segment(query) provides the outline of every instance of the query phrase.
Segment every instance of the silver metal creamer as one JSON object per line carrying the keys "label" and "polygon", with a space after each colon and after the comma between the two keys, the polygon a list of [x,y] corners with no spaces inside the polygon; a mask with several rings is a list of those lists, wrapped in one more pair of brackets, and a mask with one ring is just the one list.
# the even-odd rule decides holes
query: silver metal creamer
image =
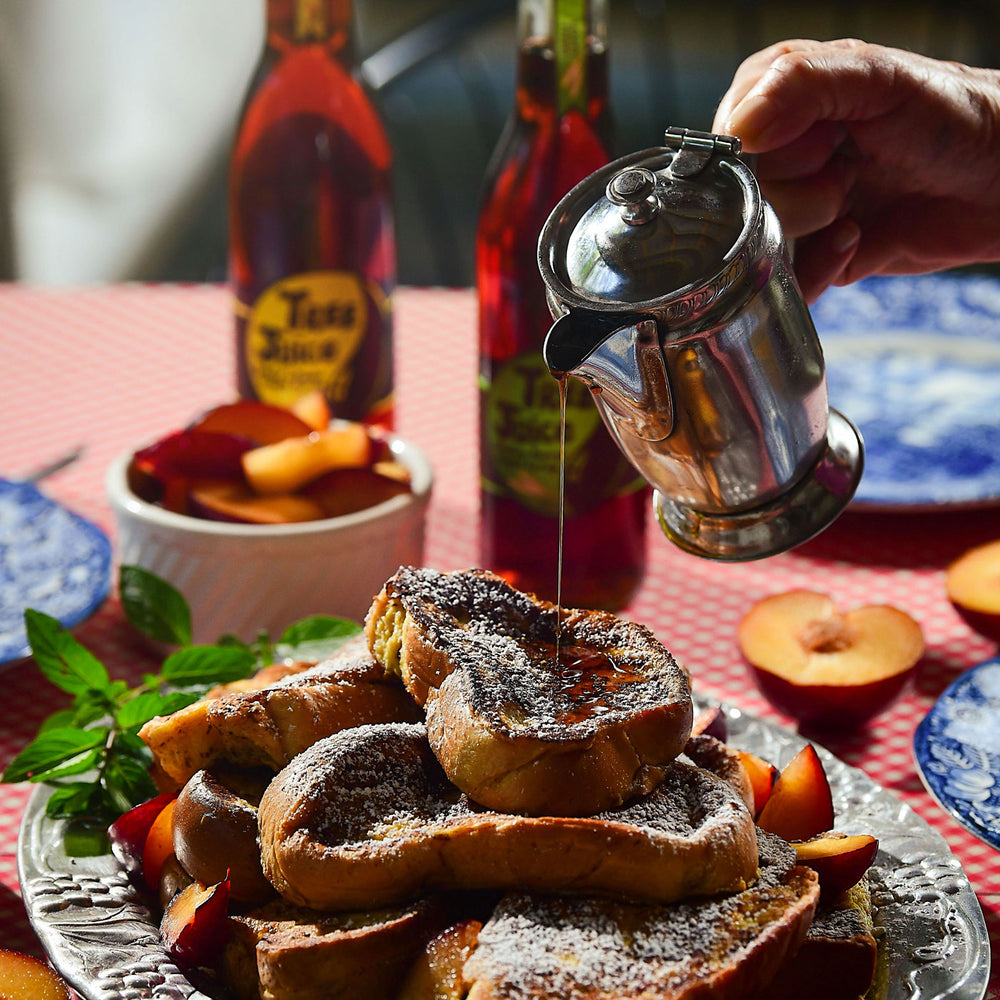
{"label": "silver metal creamer", "polygon": [[571,375],[586,383],[616,444],[655,489],[654,504],[664,534],[686,551],[721,560],[750,560],[778,553],[810,538],[834,520],[852,498],[863,469],[863,444],[855,425],[828,406],[823,355],[813,323],[797,285],[779,223],[733,137],[670,128],[664,146],[632,154],[601,168],[570,191],[552,211],[540,235],[538,261],[555,321],[544,344],[544,359],[554,375]]}

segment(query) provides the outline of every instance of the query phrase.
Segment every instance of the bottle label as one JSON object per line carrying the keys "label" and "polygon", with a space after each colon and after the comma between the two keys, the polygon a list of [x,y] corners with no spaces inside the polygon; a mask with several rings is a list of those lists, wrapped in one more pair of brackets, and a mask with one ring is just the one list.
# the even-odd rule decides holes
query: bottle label
{"label": "bottle label", "polygon": [[[546,366],[538,350],[519,355],[496,368],[491,381],[482,383],[483,488],[491,493],[512,497],[533,512],[554,517],[558,515],[560,456],[560,422],[559,385]],[[586,387],[576,379],[567,380],[565,443],[566,515],[571,516],[595,507],[612,495],[635,490],[643,484],[604,432],[599,414]]]}
{"label": "bottle label", "polygon": [[555,5],[554,46],[559,115],[563,115],[571,108],[584,110],[587,91],[587,0],[560,0]]}
{"label": "bottle label", "polygon": [[245,365],[256,396],[263,401],[289,407],[307,393],[317,388],[323,390],[334,407],[348,397],[353,373],[351,365],[367,329],[369,304],[361,279],[354,272],[323,271],[298,274],[275,282],[264,291],[252,306],[247,321],[245,341]]}

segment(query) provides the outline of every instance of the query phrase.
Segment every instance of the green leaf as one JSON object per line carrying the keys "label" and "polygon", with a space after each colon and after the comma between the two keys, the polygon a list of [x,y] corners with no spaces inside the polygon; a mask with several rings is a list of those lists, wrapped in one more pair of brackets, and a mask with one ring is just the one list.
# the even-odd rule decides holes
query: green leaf
{"label": "green leaf", "polygon": [[346,619],[324,616],[312,616],[294,624],[285,630],[274,649],[274,659],[322,660],[329,657],[348,641],[361,633],[362,629],[357,623]]}
{"label": "green leaf", "polygon": [[204,695],[204,690],[192,690],[188,691],[174,691],[167,693],[164,697],[164,704],[160,715],[169,715],[184,708],[193,703],[200,700]]}
{"label": "green leaf", "polygon": [[115,804],[115,816],[122,813],[157,794],[157,788],[148,771],[148,762],[126,754],[114,754],[109,761],[104,774],[105,789]]}
{"label": "green leaf", "polygon": [[[103,692],[87,691],[77,696],[74,702],[73,713],[73,725],[78,728],[85,728],[92,723],[110,716],[115,708],[114,700]],[[108,688],[109,695],[112,688]]]}
{"label": "green leaf", "polygon": [[46,803],[46,816],[58,819],[66,819],[84,816],[92,812],[96,788],[93,782],[74,782],[62,784],[54,790]]}
{"label": "green leaf", "polygon": [[50,771],[79,754],[104,744],[108,736],[109,730],[102,728],[83,730],[63,727],[43,732],[19,754],[14,759],[3,772],[2,782],[11,783],[31,779],[34,775]]}
{"label": "green leaf", "polygon": [[74,695],[90,690],[104,690],[110,682],[106,668],[88,650],[76,641],[65,627],[53,617],[33,609],[27,609],[24,614],[27,636],[35,659],[39,667],[48,680],[64,691]]}
{"label": "green leaf", "polygon": [[344,642],[362,632],[361,626],[353,621],[337,617],[317,615],[305,618],[291,625],[282,634],[278,642],[294,646],[309,641],[340,639]]}
{"label": "green leaf", "polygon": [[171,714],[166,709],[167,697],[156,692],[145,692],[123,703],[119,708],[115,716],[115,724],[122,729],[129,729],[136,728],[158,715]]}
{"label": "green leaf", "polygon": [[255,660],[249,650],[235,647],[223,648],[212,646],[193,646],[175,652],[165,660],[162,669],[162,678],[176,688],[199,684],[217,684],[245,678],[253,671]]}
{"label": "green leaf", "polygon": [[65,709],[54,712],[44,720],[39,728],[37,736],[52,729],[63,728],[75,728],[79,726],[76,709]]}
{"label": "green leaf", "polygon": [[102,759],[104,747],[100,746],[84,751],[66,759],[60,764],[45,770],[38,770],[33,773],[30,780],[37,782],[54,782],[65,777],[85,773],[98,767]]}
{"label": "green leaf", "polygon": [[140,632],[155,640],[173,645],[188,646],[192,638],[190,609],[185,599],[176,588],[154,574],[137,566],[122,565],[120,569],[119,584],[121,602],[127,618]]}
{"label": "green leaf", "polygon": [[125,753],[134,759],[138,760],[147,768],[152,762],[152,754],[145,742],[135,733],[129,731],[116,733],[113,748],[115,753]]}
{"label": "green leaf", "polygon": [[109,853],[110,847],[107,831],[108,817],[103,817],[98,820],[77,819],[68,824],[64,834],[64,851],[68,857],[96,857]]}

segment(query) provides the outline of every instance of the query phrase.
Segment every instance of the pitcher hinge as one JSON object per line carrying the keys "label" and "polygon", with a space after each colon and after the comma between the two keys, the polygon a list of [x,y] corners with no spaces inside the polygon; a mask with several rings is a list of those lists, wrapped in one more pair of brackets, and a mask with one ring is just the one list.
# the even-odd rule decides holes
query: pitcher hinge
{"label": "pitcher hinge", "polygon": [[670,164],[670,172],[677,176],[694,176],[701,172],[714,156],[720,155],[739,156],[741,149],[741,142],[738,137],[699,131],[672,126],[666,129],[664,138],[666,147],[677,151]]}

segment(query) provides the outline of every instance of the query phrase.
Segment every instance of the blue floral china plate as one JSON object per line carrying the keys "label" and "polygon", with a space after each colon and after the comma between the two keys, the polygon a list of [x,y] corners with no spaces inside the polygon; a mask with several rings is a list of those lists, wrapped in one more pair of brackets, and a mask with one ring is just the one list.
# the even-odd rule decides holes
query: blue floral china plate
{"label": "blue floral china plate", "polygon": [[918,727],[914,739],[914,750],[918,771],[927,789],[943,808],[971,833],[995,849],[1000,850],[1000,658],[993,658],[965,672],[947,688]]}
{"label": "blue floral china plate", "polygon": [[111,575],[111,547],[108,537],[101,529],[42,494],[32,483],[0,479],[0,665],[22,658],[30,654],[24,621],[24,610],[32,608],[53,616],[69,629],[80,623],[99,608],[109,592]]}
{"label": "blue floral china plate", "polygon": [[827,291],[811,309],[826,361],[830,405],[851,419],[861,429],[866,449],[865,469],[853,505],[874,509],[931,509],[946,505],[966,508],[1000,503],[1000,280],[988,276],[943,274],[911,277],[877,277]]}

